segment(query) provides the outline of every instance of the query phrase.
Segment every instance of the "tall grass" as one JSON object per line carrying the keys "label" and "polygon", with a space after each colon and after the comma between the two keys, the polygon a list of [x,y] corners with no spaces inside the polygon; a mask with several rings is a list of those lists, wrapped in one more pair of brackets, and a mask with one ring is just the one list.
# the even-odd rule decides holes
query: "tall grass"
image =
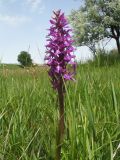
{"label": "tall grass", "polygon": [[[76,81],[75,83],[68,82],[66,86],[65,117],[65,126],[66,124],[65,138],[62,149],[62,160],[120,160],[120,152],[117,148],[120,142],[120,70],[120,64],[115,64],[117,65],[98,67],[92,64],[80,65],[77,70]],[[56,133],[58,114],[56,95],[52,89],[48,78],[46,69],[40,68],[41,69],[33,70],[17,69],[9,70],[1,69],[0,72],[0,160],[54,160],[56,147]],[[114,156],[115,150],[117,155]]]}
{"label": "tall grass", "polygon": [[120,55],[119,55],[117,50],[116,49],[110,50],[112,51],[108,51],[100,50],[100,48],[97,52],[96,56],[94,58],[93,64],[97,65],[98,66],[105,66],[110,67],[108,66],[116,65],[120,63]]}

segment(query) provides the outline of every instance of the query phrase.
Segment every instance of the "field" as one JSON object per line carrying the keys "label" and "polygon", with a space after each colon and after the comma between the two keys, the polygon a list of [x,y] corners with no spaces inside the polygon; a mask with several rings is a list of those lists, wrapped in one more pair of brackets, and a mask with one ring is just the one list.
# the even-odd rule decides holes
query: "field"
{"label": "field", "polygon": [[[62,148],[62,160],[120,160],[120,152],[117,148],[120,143],[120,62],[109,66],[107,65],[101,66],[89,63],[78,65],[77,69],[76,82],[69,82],[66,84],[65,107],[65,123],[66,127],[65,134],[65,139]],[[24,69],[19,67],[2,67],[0,69],[0,160],[54,160],[56,147],[56,134],[58,114],[57,101],[57,96],[55,92],[52,88],[47,73],[47,69],[44,67],[40,67],[28,69]]]}

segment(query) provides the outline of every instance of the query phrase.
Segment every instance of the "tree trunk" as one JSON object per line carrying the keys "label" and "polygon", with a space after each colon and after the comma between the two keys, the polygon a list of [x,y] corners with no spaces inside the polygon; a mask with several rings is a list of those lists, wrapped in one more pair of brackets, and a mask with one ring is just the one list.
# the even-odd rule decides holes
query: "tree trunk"
{"label": "tree trunk", "polygon": [[116,40],[116,42],[119,55],[120,53],[120,43],[119,39],[120,37],[120,33],[119,26],[113,26],[112,24],[111,29],[112,36],[110,36]]}
{"label": "tree trunk", "polygon": [[119,36],[116,40],[116,42],[119,55],[120,53],[120,45]]}
{"label": "tree trunk", "polygon": [[56,156],[56,160],[60,160],[61,158],[61,150],[64,134],[65,125],[64,122],[64,84],[61,76],[60,81],[58,92],[59,104],[59,119],[58,126],[57,139],[57,143]]}

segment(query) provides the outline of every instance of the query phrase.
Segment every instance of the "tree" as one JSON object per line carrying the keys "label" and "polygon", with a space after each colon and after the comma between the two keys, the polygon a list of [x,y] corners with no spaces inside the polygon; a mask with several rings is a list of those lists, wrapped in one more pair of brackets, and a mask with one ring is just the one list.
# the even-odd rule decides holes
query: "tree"
{"label": "tree", "polygon": [[99,42],[101,40],[105,38],[109,38],[107,39],[113,38],[116,42],[119,55],[120,53],[120,0],[85,0],[84,6],[82,6],[79,10],[75,11],[72,11],[70,17],[69,15],[69,19],[73,27],[75,36],[74,34],[75,41],[77,46],[85,45],[88,46],[94,53],[95,44]]}
{"label": "tree", "polygon": [[[74,33],[74,37],[76,46],[85,46],[89,47],[89,48],[95,56],[96,52],[96,42],[97,44],[99,40],[102,39],[102,35],[101,38],[98,30],[102,30],[102,27],[99,26],[99,28],[94,24],[91,22],[88,22],[88,18],[82,9],[81,7],[80,10],[76,11],[72,11],[71,16],[70,14],[69,19],[73,27]],[[93,26],[94,25],[94,28]]]}
{"label": "tree", "polygon": [[24,51],[20,52],[20,54],[18,56],[18,63],[19,61],[21,65],[25,67],[30,66],[32,65],[32,61],[31,56],[28,52]]}

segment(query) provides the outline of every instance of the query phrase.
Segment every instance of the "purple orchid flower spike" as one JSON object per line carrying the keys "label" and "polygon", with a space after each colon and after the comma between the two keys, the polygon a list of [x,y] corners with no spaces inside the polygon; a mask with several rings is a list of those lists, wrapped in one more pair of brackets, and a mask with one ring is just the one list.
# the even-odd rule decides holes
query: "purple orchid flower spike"
{"label": "purple orchid flower spike", "polygon": [[[73,80],[74,80],[75,71],[76,69],[75,56],[73,53],[75,50],[76,49],[72,46],[73,42],[70,32],[71,32],[71,30],[68,25],[68,22],[63,13],[62,13],[60,9],[59,11],[54,12],[53,11],[54,15],[50,21],[51,25],[50,30],[49,28],[49,33],[47,37],[46,54],[45,59],[47,62],[47,64],[50,68],[48,73],[51,78],[51,82],[54,89],[56,89],[58,93],[59,105],[59,121],[58,128],[57,141],[56,160],[60,160],[61,158],[61,146],[63,139],[65,125],[64,122],[64,96],[65,90],[64,81]],[[71,65],[72,71],[70,68]]]}
{"label": "purple orchid flower spike", "polygon": [[[75,68],[75,64],[73,64],[75,56],[73,53],[75,50],[76,49],[72,46],[73,42],[73,41],[70,34],[71,30],[68,25],[68,22],[64,15],[65,14],[60,12],[62,11],[60,10],[52,13],[54,13],[54,15],[50,21],[51,25],[51,27],[50,27],[47,41],[48,43],[46,46],[47,51],[46,52],[45,60],[47,60],[47,64],[50,68],[49,73],[52,82],[53,88],[58,89],[60,82],[60,77],[62,77],[65,81],[74,79]],[[69,71],[67,71],[67,65],[70,64],[71,64],[73,69],[73,74],[72,72],[71,76]],[[72,77],[70,78],[67,77]]]}

